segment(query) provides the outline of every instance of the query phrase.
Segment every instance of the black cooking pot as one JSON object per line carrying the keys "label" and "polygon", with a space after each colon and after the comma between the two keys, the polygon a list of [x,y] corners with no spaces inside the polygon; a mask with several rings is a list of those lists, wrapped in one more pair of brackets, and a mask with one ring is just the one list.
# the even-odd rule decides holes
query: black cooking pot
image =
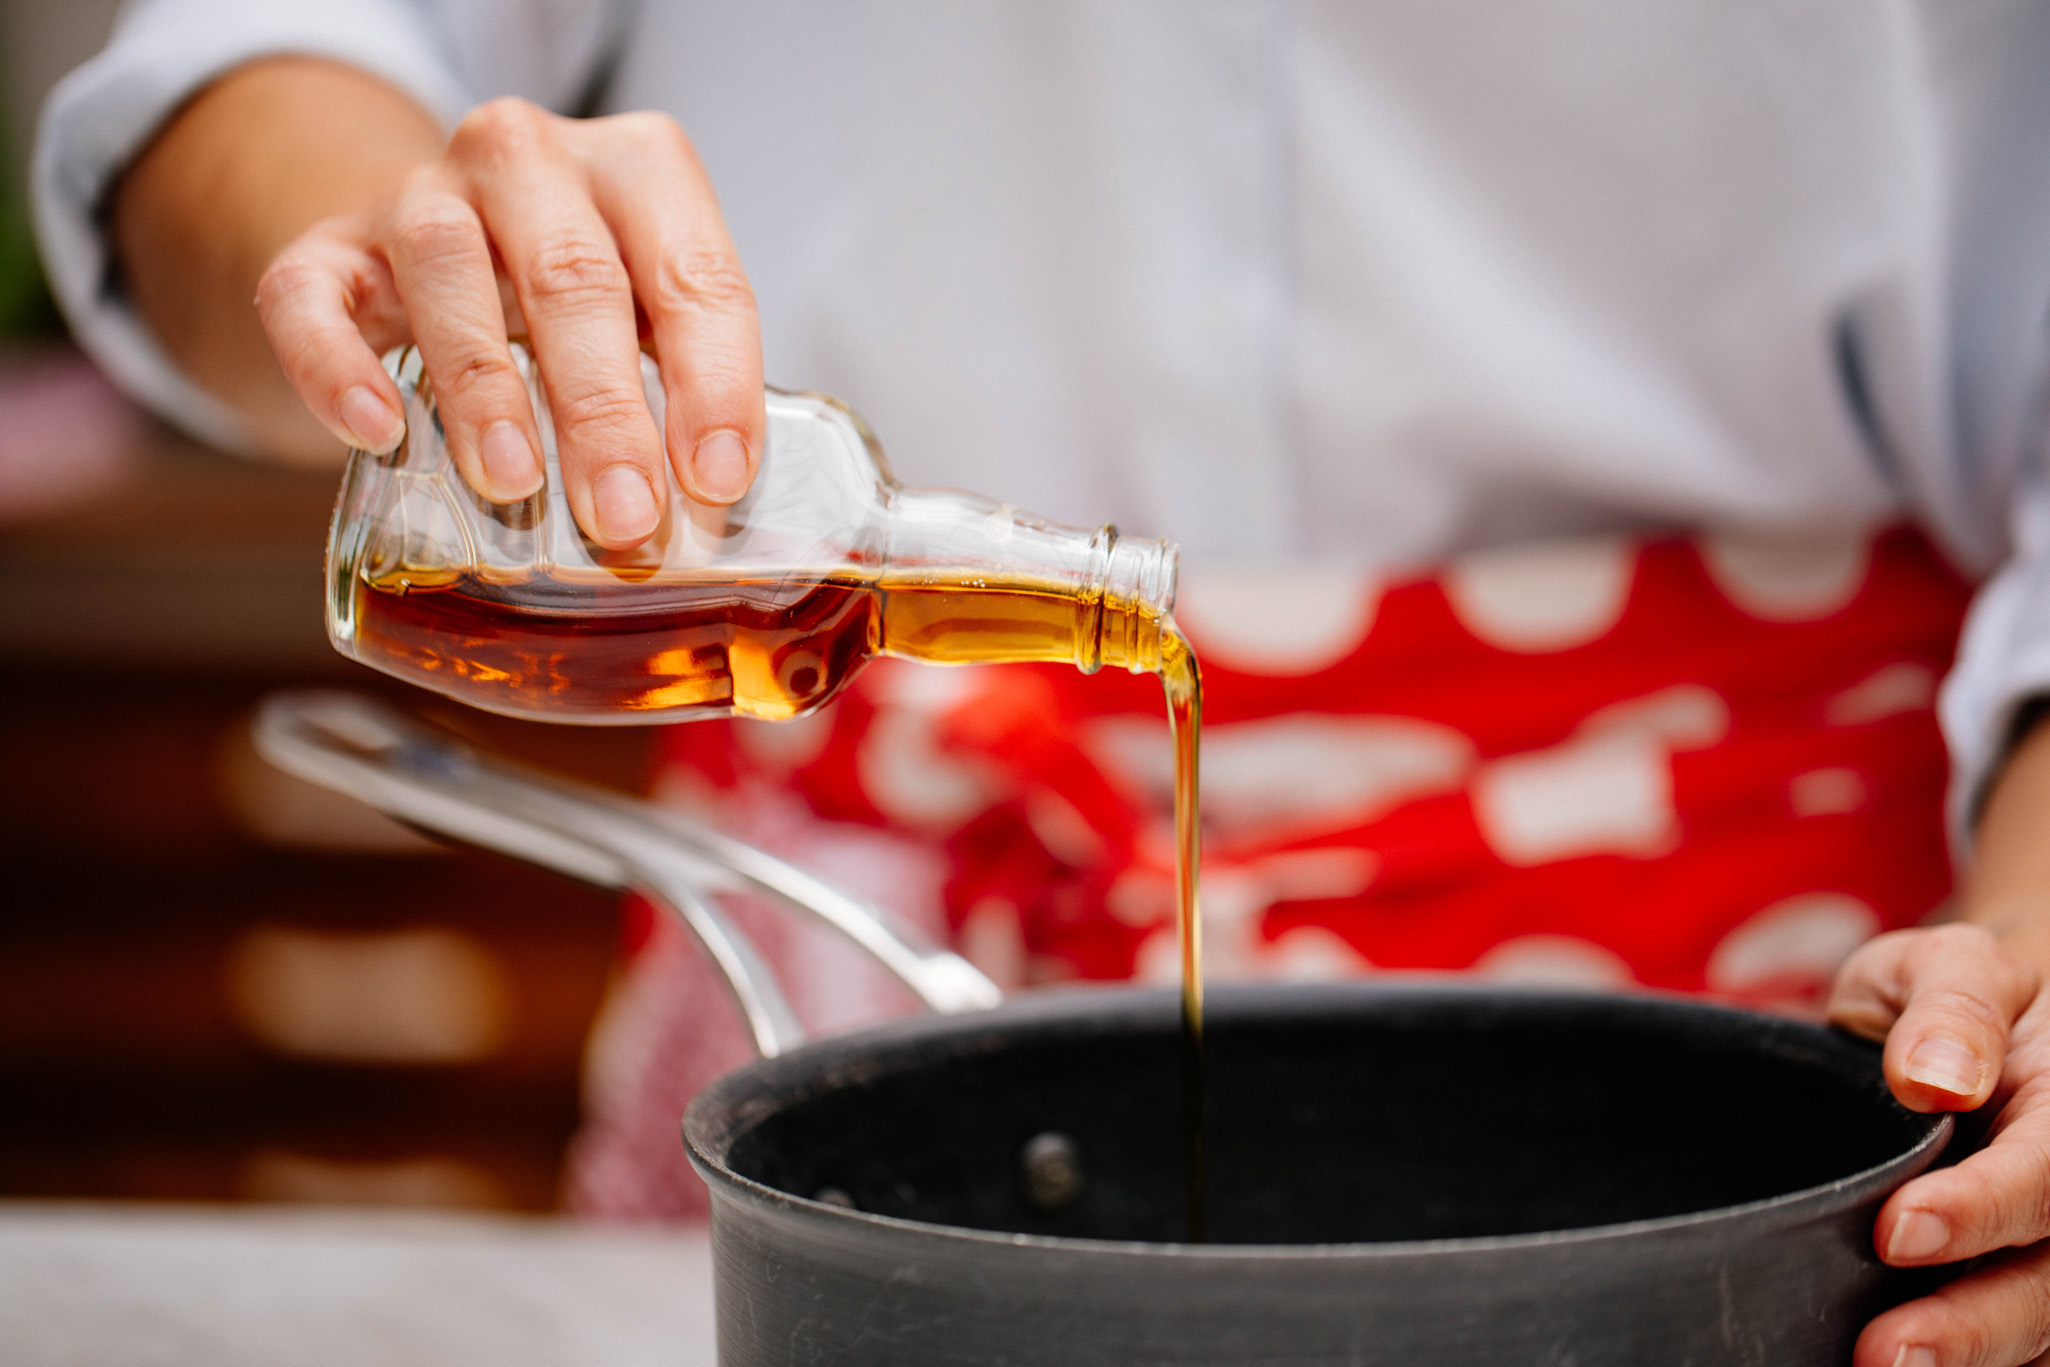
{"label": "black cooking pot", "polygon": [[711,1187],[722,1367],[764,1364],[1106,1364],[1175,1363],[1628,1365],[1845,1364],[1860,1327],[1904,1290],[1871,1252],[1871,1223],[1886,1194],[1933,1162],[1950,1133],[1949,1119],[1909,1113],[1888,1095],[1875,1047],[1822,1028],[1682,1000],[1367,984],[1213,991],[1208,1034],[1209,1244],[1183,1244],[1182,1140],[1176,1004],[1168,993],[1068,992],[952,1019],[922,1018],[821,1042],[731,1073],[698,1098],[684,1124],[692,1160]]}
{"label": "black cooking pot", "polygon": [[[1592,1367],[1845,1364],[1861,1324],[1911,1287],[1873,1257],[1870,1225],[1885,1195],[1934,1161],[1951,1121],[1907,1112],[1888,1095],[1875,1047],[1817,1027],[1674,999],[1515,992],[1434,984],[1224,989],[1212,993],[1207,1034],[1208,1244],[1178,1243],[1184,1227],[1182,1071],[1176,1000],[1157,991],[1071,992],[1007,1004],[971,965],[809,875],[672,813],[491,760],[382,706],[349,695],[299,694],[267,700],[254,733],[266,757],[424,828],[513,854],[605,886],[633,887],[676,917],[720,969],[763,1060],[720,1080],[694,1103],[684,1124],[691,1157],[711,1187],[722,1364],[773,1364],[1364,1364]],[[717,903],[728,889],[770,894],[849,937],[938,1014],[810,1045],[766,966]]]}

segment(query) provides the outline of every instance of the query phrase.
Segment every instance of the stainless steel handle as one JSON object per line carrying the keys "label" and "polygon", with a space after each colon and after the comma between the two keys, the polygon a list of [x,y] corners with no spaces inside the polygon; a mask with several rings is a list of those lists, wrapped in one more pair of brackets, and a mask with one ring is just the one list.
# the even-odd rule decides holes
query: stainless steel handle
{"label": "stainless steel handle", "polygon": [[952,1013],[994,1006],[1002,996],[994,984],[965,960],[780,860],[680,815],[613,793],[485,756],[368,698],[339,692],[293,692],[266,698],[252,728],[263,757],[291,774],[343,792],[423,828],[533,862],[599,886],[635,889],[681,921],[718,965],[763,1057],[772,1057],[802,1042],[803,1032],[767,964],[706,895],[756,888],[826,923],[867,951],[935,1012]]}

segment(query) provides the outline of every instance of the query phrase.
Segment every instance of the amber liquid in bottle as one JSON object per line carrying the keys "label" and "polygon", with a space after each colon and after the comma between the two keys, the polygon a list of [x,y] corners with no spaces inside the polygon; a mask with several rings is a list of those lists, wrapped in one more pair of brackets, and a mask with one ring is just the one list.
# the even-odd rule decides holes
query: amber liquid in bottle
{"label": "amber liquid in bottle", "polygon": [[523,585],[497,585],[467,575],[436,583],[403,573],[358,584],[355,619],[361,655],[432,688],[461,682],[460,694],[482,707],[632,721],[636,713],[788,719],[825,702],[873,655],[884,653],[935,663],[1076,661],[1079,638],[1096,642],[1095,663],[1152,668],[1162,677],[1175,746],[1176,924],[1180,950],[1186,1237],[1193,1243],[1205,1239],[1204,1114],[1201,941],[1197,894],[1201,683],[1196,658],[1173,624],[1139,603],[1109,599],[1090,605],[1062,584],[887,572],[875,580],[826,576],[808,584],[683,580],[659,586],[599,581],[569,595],[574,611],[551,612],[511,602]]}

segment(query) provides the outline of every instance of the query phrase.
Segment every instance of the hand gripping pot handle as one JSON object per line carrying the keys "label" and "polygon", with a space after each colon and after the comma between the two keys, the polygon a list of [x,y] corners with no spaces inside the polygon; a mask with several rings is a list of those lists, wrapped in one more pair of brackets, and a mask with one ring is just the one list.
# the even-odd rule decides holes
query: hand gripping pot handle
{"label": "hand gripping pot handle", "polygon": [[764,892],[833,928],[870,955],[936,1013],[950,1014],[992,1007],[1002,999],[998,988],[968,962],[863,902],[847,896],[789,864],[673,811],[487,756],[378,702],[350,693],[309,691],[275,694],[263,702],[253,723],[254,742],[264,758],[289,774],[351,796],[424,830],[510,855],[601,887],[635,890],[684,926],[717,965],[762,1057],[775,1057],[804,1042],[804,1032],[765,961],[711,899],[713,894],[743,890]]}

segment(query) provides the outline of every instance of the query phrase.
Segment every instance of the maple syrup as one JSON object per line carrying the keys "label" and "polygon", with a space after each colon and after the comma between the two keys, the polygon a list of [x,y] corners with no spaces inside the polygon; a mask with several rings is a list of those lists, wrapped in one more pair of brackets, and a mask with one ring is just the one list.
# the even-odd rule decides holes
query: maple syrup
{"label": "maple syrup", "polygon": [[868,582],[847,575],[765,582],[680,578],[661,584],[597,581],[581,587],[555,582],[544,596],[529,579],[503,585],[465,574],[440,584],[409,573],[361,582],[355,598],[353,654],[366,663],[493,711],[561,720],[632,723],[739,715],[782,721],[815,709],[833,697],[868,659],[882,653],[938,664],[1064,660],[1092,670],[1104,663],[1158,672],[1175,631],[1144,603],[1112,598],[1090,603],[1061,586],[1025,580],[884,575]]}
{"label": "maple syrup", "polygon": [[1170,629],[1163,648],[1160,673],[1168,707],[1174,748],[1174,816],[1176,839],[1176,930],[1180,954],[1181,992],[1181,1029],[1186,1241],[1205,1242],[1207,1197],[1205,1080],[1203,1042],[1203,967],[1198,882],[1200,867],[1200,746],[1202,699],[1200,672],[1194,653],[1178,630]]}

